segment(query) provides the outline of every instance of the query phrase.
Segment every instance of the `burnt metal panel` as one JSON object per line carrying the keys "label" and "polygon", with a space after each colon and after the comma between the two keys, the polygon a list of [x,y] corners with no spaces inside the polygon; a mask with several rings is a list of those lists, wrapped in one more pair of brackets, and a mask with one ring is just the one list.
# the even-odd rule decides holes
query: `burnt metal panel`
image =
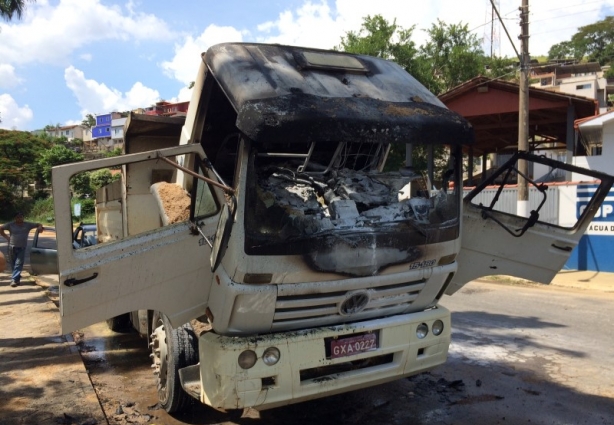
{"label": "burnt metal panel", "polygon": [[[396,63],[368,56],[289,46],[242,43],[225,43],[211,47],[204,56],[204,61],[237,113],[237,128],[253,140],[279,142],[339,141],[344,142],[361,140],[374,143],[416,142],[438,144],[469,144],[473,142],[473,130],[470,124],[458,114],[446,108],[443,103]],[[326,55],[330,56],[331,65],[305,66],[305,55],[316,54],[326,63]],[[352,61],[361,63],[362,67],[352,66]],[[344,56],[353,60],[343,61]]]}

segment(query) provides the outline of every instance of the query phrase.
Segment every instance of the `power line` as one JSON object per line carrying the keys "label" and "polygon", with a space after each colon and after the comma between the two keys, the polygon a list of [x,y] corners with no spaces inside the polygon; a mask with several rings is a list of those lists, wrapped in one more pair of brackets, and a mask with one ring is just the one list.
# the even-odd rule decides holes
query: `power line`
{"label": "power line", "polygon": [[537,35],[546,34],[563,31],[571,29],[576,29],[579,27],[577,26],[578,25],[574,26],[559,28],[552,30],[535,33],[531,34],[534,36]]}
{"label": "power line", "polygon": [[568,16],[573,16],[584,13],[592,12],[600,10],[601,9],[589,9],[591,10],[581,11],[577,11],[579,12],[563,15],[558,15],[553,17],[530,21],[530,23],[533,23],[547,21]]}
{"label": "power line", "polygon": [[[530,13],[534,15],[536,14],[547,13],[559,10],[568,10],[569,8],[583,6],[591,4],[599,3],[603,4],[605,2],[602,0],[597,0],[595,1],[580,3],[563,7],[541,10],[536,13],[534,12]],[[581,13],[583,12],[579,12],[577,13]],[[600,9],[595,9],[598,10]]]}

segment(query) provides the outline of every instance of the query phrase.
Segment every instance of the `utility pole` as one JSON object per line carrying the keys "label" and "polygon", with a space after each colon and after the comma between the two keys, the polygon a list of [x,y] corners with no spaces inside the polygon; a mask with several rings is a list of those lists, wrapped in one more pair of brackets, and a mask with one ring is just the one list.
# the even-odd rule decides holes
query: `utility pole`
{"label": "utility pole", "polygon": [[[520,7],[521,27],[521,33],[520,37],[521,43],[519,94],[519,114],[518,137],[518,151],[528,151],[529,103],[529,70],[530,66],[529,43],[529,9],[528,0],[522,0],[522,6]],[[528,177],[528,162],[521,159],[518,163],[518,169],[519,175],[517,176],[518,188],[517,211],[517,216],[529,217],[528,184],[527,180],[524,176]]]}

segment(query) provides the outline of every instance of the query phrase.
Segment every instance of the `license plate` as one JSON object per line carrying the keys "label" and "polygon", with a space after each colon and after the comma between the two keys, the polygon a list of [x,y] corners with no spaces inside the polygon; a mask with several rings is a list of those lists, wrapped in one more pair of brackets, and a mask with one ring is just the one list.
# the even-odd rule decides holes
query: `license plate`
{"label": "license plate", "polygon": [[377,334],[373,333],[364,334],[341,339],[332,339],[330,342],[330,348],[331,358],[337,358],[344,357],[375,350],[378,348]]}

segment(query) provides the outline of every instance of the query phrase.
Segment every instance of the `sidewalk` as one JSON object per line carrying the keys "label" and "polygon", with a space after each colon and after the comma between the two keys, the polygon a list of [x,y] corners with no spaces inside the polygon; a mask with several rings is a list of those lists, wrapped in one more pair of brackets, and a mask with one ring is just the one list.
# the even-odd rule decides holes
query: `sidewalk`
{"label": "sidewalk", "polygon": [[561,270],[555,277],[552,282],[551,285],[555,286],[596,291],[614,293],[614,273],[610,272],[588,271],[566,270]]}
{"label": "sidewalk", "polygon": [[58,308],[45,293],[46,289],[41,288],[26,271],[22,276],[21,285],[15,288],[10,287],[10,274],[0,272],[0,423],[4,425],[74,425],[99,425],[108,424],[71,335],[60,335],[59,314]]}
{"label": "sidewalk", "polygon": [[511,276],[497,275],[480,278],[476,281],[488,282],[515,283],[546,286],[579,290],[603,292],[614,294],[614,273],[610,272],[589,271],[567,270],[561,270],[554,278],[550,284],[546,285]]}

